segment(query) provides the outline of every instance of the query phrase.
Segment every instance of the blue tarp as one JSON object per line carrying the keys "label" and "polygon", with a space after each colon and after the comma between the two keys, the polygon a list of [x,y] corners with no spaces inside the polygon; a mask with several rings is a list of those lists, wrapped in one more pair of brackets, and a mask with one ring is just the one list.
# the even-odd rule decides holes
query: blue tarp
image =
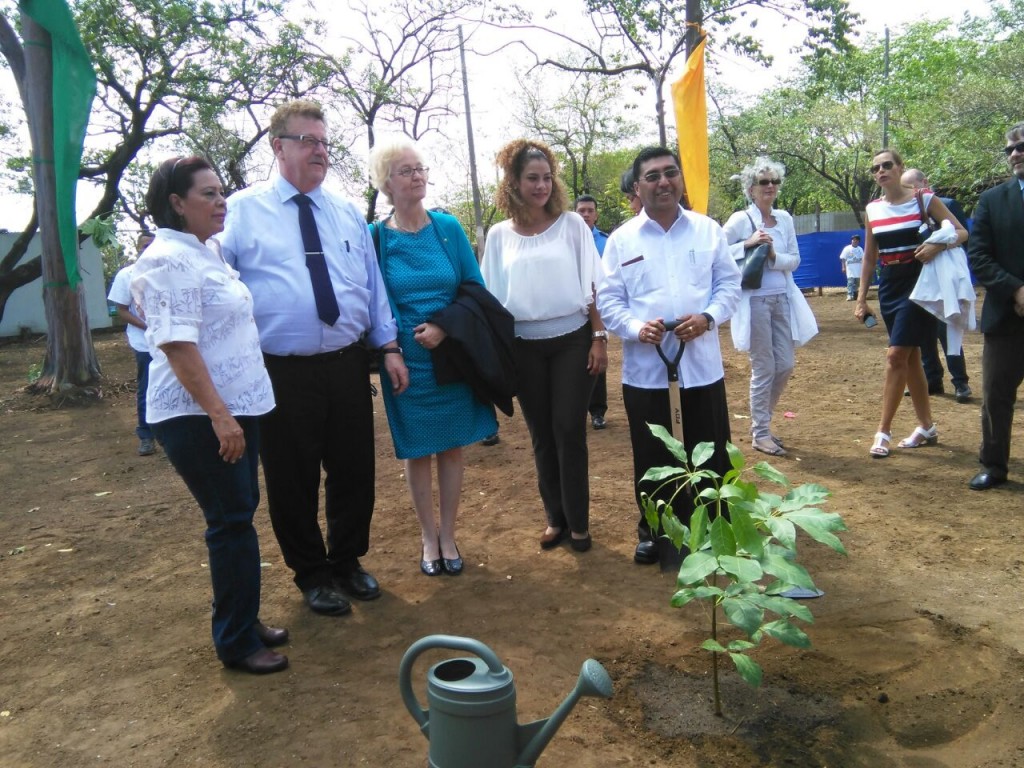
{"label": "blue tarp", "polygon": [[853,235],[860,235],[862,248],[864,241],[864,230],[841,231],[810,233],[797,236],[801,260],[800,266],[793,274],[797,286],[801,288],[834,287],[846,287],[846,276],[841,272],[839,255],[844,247],[848,246]]}

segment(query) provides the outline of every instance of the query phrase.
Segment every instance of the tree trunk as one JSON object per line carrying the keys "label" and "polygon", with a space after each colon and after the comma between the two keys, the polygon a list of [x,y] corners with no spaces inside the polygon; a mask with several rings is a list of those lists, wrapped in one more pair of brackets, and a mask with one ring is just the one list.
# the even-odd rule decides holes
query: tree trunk
{"label": "tree trunk", "polygon": [[74,290],[70,288],[62,252],[57,221],[56,182],[54,173],[51,40],[49,33],[23,13],[21,17],[25,41],[31,43],[25,46],[27,96],[26,109],[34,159],[33,176],[40,226],[42,261],[43,298],[48,329],[46,353],[40,378],[30,387],[30,391],[72,399],[95,396],[101,370],[92,342],[84,298],[84,284],[80,282]]}

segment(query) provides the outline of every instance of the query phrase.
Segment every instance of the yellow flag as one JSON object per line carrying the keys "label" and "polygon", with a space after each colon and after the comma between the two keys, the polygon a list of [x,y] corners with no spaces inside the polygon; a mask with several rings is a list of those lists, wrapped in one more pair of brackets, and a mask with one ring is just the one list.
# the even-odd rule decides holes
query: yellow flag
{"label": "yellow flag", "polygon": [[688,58],[684,75],[673,84],[671,89],[676,121],[680,160],[684,177],[688,199],[692,210],[707,215],[710,181],[709,176],[709,155],[704,67],[704,57],[706,36],[704,36]]}

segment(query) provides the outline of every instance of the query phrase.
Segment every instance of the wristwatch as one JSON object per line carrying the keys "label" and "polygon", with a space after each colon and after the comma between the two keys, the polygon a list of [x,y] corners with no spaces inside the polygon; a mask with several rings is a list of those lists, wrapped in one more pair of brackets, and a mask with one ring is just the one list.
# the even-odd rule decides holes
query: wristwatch
{"label": "wristwatch", "polygon": [[601,330],[592,332],[592,339],[607,342],[608,338],[608,334],[606,330]]}
{"label": "wristwatch", "polygon": [[708,321],[708,331],[712,331],[715,327],[715,322],[713,317],[709,313],[705,312],[700,314]]}
{"label": "wristwatch", "polygon": [[404,354],[402,348],[398,346],[393,347],[384,347],[379,349],[379,354],[383,355],[390,354],[397,354],[402,355]]}

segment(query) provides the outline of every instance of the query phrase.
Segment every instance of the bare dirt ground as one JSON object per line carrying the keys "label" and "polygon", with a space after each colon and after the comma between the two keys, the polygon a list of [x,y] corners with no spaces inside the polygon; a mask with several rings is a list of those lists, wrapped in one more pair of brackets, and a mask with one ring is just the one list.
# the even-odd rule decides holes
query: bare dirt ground
{"label": "bare dirt ground", "polygon": [[[794,483],[819,482],[834,493],[828,508],[845,516],[847,558],[805,540],[801,555],[827,596],[811,603],[813,649],[802,652],[767,643],[755,653],[765,670],[765,686],[754,692],[725,670],[726,718],[711,717],[705,618],[699,606],[672,609],[673,577],[631,562],[635,523],[627,431],[618,388],[618,345],[614,343],[608,430],[590,433],[593,550],[580,556],[566,547],[543,553],[537,543],[543,524],[528,441],[521,418],[503,419],[500,445],[469,448],[459,541],[468,568],[460,578],[426,578],[418,572],[418,536],[399,462],[394,459],[380,401],[377,405],[377,507],[367,568],[380,579],[385,596],[341,619],[316,616],[303,607],[261,507],[257,517],[264,562],[262,617],[291,629],[290,670],[263,679],[226,671],[218,664],[209,637],[209,586],[200,512],[164,457],[139,458],[133,431],[133,360],[121,334],[96,337],[106,379],[101,404],[57,411],[19,392],[44,351],[40,342],[0,346],[0,764],[6,766],[424,766],[429,745],[401,703],[397,681],[398,662],[410,644],[426,634],[445,633],[475,637],[490,646],[516,675],[520,723],[548,716],[572,687],[584,658],[600,659],[615,680],[612,700],[583,699],[541,757],[538,766],[817,767],[1009,768],[1024,766],[1024,619],[1021,612],[1023,428],[1019,414],[1008,485],[986,493],[969,492],[979,439],[979,400],[961,406],[949,395],[932,398],[940,444],[872,461],[867,452],[878,417],[885,335],[858,325],[840,291],[810,298],[822,333],[798,354],[796,373],[781,405],[778,431],[792,450],[789,458],[772,460]],[[735,352],[723,328],[734,440],[756,461],[747,437],[747,360]],[[981,338],[971,334],[966,343],[967,364],[979,393]],[[428,665],[458,651],[422,657],[414,674],[421,701]],[[908,401],[897,415],[894,442],[914,427]]]}

